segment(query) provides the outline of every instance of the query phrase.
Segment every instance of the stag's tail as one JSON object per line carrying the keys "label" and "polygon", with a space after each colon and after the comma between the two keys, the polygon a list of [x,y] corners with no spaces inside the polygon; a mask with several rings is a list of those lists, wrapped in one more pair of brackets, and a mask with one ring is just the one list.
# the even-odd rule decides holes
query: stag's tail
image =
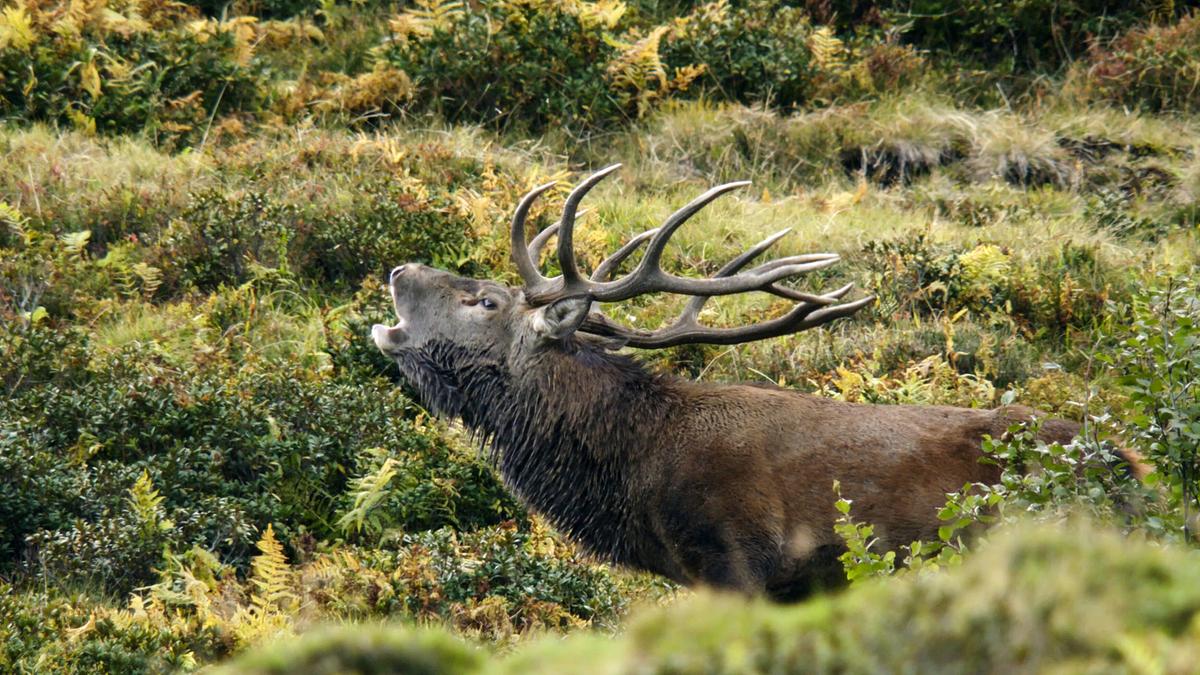
{"label": "stag's tail", "polygon": [[[1081,425],[1075,422],[1051,418],[1044,418],[1040,429],[1039,438],[1048,443],[1056,442],[1065,445],[1073,441],[1081,432]],[[1113,464],[1113,469],[1121,472],[1128,477],[1142,481],[1152,470],[1152,466],[1146,462],[1142,456],[1134,450],[1126,448],[1116,448],[1117,459]]]}
{"label": "stag's tail", "polygon": [[1145,461],[1139,453],[1134,450],[1126,448],[1118,448],[1116,451],[1117,456],[1121,459],[1123,465],[1123,469],[1128,472],[1128,475],[1140,481],[1144,481],[1145,477],[1152,471],[1153,467]]}

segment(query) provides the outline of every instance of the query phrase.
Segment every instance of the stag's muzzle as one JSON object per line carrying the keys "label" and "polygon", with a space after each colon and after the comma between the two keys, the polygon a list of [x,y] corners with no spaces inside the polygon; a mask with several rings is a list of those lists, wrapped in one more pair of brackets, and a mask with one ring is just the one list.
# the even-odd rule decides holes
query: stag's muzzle
{"label": "stag's muzzle", "polygon": [[381,324],[374,324],[372,327],[372,338],[378,348],[385,353],[391,353],[400,349],[407,340],[408,337],[404,331],[404,321],[402,320],[393,326],[388,326]]}
{"label": "stag's muzzle", "polygon": [[372,329],[372,338],[378,348],[385,353],[392,353],[400,349],[409,337],[405,331],[406,320],[399,310],[399,301],[396,291],[396,284],[398,277],[402,276],[406,271],[419,266],[409,265],[401,265],[394,268],[389,275],[389,291],[396,305],[398,320],[395,325],[389,326],[382,324],[373,324]]}

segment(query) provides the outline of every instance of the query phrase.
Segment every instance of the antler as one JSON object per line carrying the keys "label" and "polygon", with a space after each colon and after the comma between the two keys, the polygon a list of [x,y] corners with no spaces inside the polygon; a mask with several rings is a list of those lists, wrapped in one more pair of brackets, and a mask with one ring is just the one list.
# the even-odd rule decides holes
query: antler
{"label": "antler", "polygon": [[[562,297],[585,296],[597,302],[614,302],[649,293],[664,292],[694,296],[673,324],[652,332],[620,325],[594,309],[579,330],[597,335],[621,338],[628,346],[648,348],[694,343],[735,344],[804,330],[853,313],[875,300],[871,296],[846,304],[834,304],[852,288],[851,284],[824,295],[809,294],[776,284],[781,280],[834,264],[840,257],[831,253],[804,254],[775,259],[742,272],[743,268],[791,231],[790,227],[768,237],[725,265],[712,278],[700,279],[677,276],[661,269],[661,258],[671,236],[692,216],[718,197],[749,182],[737,182],[713,187],[670,216],[661,226],[639,234],[599,264],[589,279],[581,275],[573,252],[573,231],[580,201],[598,183],[621,166],[617,164],[590,175],[568,195],[560,221],[540,231],[529,244],[525,244],[525,220],[532,203],[554,183],[536,187],[521,200],[513,217],[511,233],[512,257],[524,281],[527,302],[542,306]],[[750,326],[734,328],[708,328],[699,323],[700,312],[711,297],[759,290],[798,302],[785,316]],[[551,278],[541,275],[536,262],[547,241],[557,234],[557,256],[562,275]],[[648,241],[643,257],[629,274],[616,280],[609,279],[622,263]]]}

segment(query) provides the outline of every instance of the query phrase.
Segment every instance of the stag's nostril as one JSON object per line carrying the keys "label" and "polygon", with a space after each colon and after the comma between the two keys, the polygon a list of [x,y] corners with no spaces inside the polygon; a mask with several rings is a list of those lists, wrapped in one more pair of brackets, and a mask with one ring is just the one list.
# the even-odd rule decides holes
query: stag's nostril
{"label": "stag's nostril", "polygon": [[408,265],[399,265],[392,270],[389,276],[389,280],[393,282],[395,281],[396,277],[404,272],[407,266]]}

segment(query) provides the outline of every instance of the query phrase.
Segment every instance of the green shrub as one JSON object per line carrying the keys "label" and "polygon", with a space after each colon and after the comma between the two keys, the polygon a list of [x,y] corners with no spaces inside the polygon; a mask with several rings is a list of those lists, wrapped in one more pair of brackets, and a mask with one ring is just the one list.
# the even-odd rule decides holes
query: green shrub
{"label": "green shrub", "polygon": [[458,266],[453,259],[473,240],[474,232],[471,223],[451,209],[451,196],[443,193],[423,197],[400,185],[390,177],[366,179],[360,187],[359,197],[351,207],[309,212],[296,226],[297,233],[292,255],[295,268],[322,281],[355,285],[369,275],[381,275],[396,264],[413,261],[453,268]]}
{"label": "green shrub", "polygon": [[1112,0],[1022,0],[1018,2],[1001,2],[994,0],[834,0],[806,3],[818,21],[835,25],[840,32],[868,33],[885,29],[904,30],[904,40],[945,60],[964,61],[973,66],[1019,72],[1052,71],[1085,53],[1091,40],[1113,35],[1150,17],[1159,20],[1172,18],[1176,7],[1185,7],[1193,3],[1123,2]]}
{"label": "green shrub", "polygon": [[806,12],[798,7],[782,7],[766,1],[760,1],[736,8],[723,1],[700,6],[677,23],[664,48],[664,62],[677,67],[702,63],[706,71],[697,83],[710,95],[731,101],[776,103],[786,108],[806,104],[814,96],[821,69],[809,48],[807,40],[812,37],[814,29]]}
{"label": "green shrub", "polygon": [[491,0],[472,7],[458,2],[432,0],[394,19],[392,40],[378,53],[380,58],[408,74],[415,88],[415,103],[420,107],[439,111],[447,120],[483,123],[498,126],[526,126],[534,131],[556,126],[579,131],[621,120],[622,113],[605,75],[605,67],[618,51],[611,43],[623,9],[619,4],[595,4],[579,0]]}
{"label": "green shrub", "polygon": [[160,4],[142,5],[113,0],[94,4],[72,3],[70,12],[49,12],[35,2],[21,2],[5,10],[6,21],[0,24],[0,117],[25,121],[47,121],[103,133],[144,133],[163,142],[202,137],[207,121],[220,111],[257,110],[264,97],[263,83],[249,67],[250,37],[239,23],[187,22],[195,18],[180,5]]}
{"label": "green shrub", "polygon": [[381,448],[368,451],[370,458],[363,458],[364,474],[347,494],[347,511],[338,524],[351,531],[379,534],[399,526],[408,532],[451,527],[457,530],[471,530],[496,522],[497,517],[516,517],[521,511],[483,463],[470,461],[444,445],[437,445],[421,453],[394,453]]}
{"label": "green shrub", "polygon": [[241,16],[245,15],[271,19],[287,18],[301,14],[310,13],[321,8],[325,4],[319,0],[189,0],[185,4],[195,7],[209,17],[234,16]]}
{"label": "green shrub", "polygon": [[280,203],[261,193],[233,196],[217,191],[210,191],[192,196],[186,211],[168,227],[156,245],[157,263],[166,268],[168,288],[192,288],[209,291],[222,284],[239,284],[249,280],[252,265],[275,267],[286,266],[288,241],[298,217],[294,206]]}
{"label": "green shrub", "polygon": [[210,291],[221,285],[242,284],[269,270],[336,285],[355,287],[369,275],[380,275],[401,261],[420,261],[435,264],[461,250],[474,233],[467,220],[450,212],[445,195],[420,196],[389,179],[370,179],[360,186],[360,198],[347,208],[332,204],[304,203],[269,192],[209,190],[192,195],[185,210],[151,243],[145,258],[164,271],[164,288],[171,293],[189,289]]}
{"label": "green shrub", "polygon": [[[738,101],[776,101],[787,106],[810,99],[809,91],[832,88],[823,80],[837,80],[837,87],[874,92],[906,83],[919,64],[919,58],[904,47],[871,43],[852,67],[840,68],[847,48],[830,35],[821,34],[826,49],[810,54],[810,43],[796,38],[810,32],[802,11],[782,7],[783,25],[752,18],[753,11],[734,10],[731,16],[724,4],[707,6],[672,24],[641,27],[622,20],[628,7],[620,1],[550,0],[494,0],[467,7],[458,2],[429,0],[393,19],[391,40],[376,51],[378,74],[394,68],[411,78],[412,107],[440,112],[446,119],[539,131],[557,127],[575,135],[622,124],[642,117],[666,99],[683,95],[699,77],[706,77],[710,94]],[[350,89],[385,90],[374,73],[356,79]],[[384,100],[390,96],[366,96],[366,100]]]}
{"label": "green shrub", "polygon": [[1169,524],[1182,530],[1189,542],[1200,530],[1194,509],[1200,508],[1200,386],[1200,304],[1197,284],[1187,277],[1166,279],[1135,297],[1127,317],[1132,322],[1118,332],[1120,346],[1115,352],[1103,354],[1102,358],[1118,374],[1130,397],[1135,413],[1131,420],[1131,431],[1147,458],[1157,466],[1156,480],[1163,482],[1172,507],[1167,517],[1181,522]]}
{"label": "green shrub", "polygon": [[215,629],[203,628],[193,633],[176,632],[165,626],[152,626],[138,622],[119,622],[96,616],[96,609],[104,607],[102,600],[82,594],[61,594],[18,590],[0,581],[0,671],[20,673],[110,673],[151,674],[194,668],[198,661],[216,656],[208,646],[217,641]]}
{"label": "green shrub", "polygon": [[511,525],[460,533],[448,528],[403,536],[399,552],[382,570],[391,574],[396,591],[396,599],[410,616],[422,617],[437,616],[469,631],[498,637],[533,628],[568,629],[590,622],[611,627],[626,603],[612,575],[602,566],[585,564],[572,550],[557,543],[540,527],[529,533]]}
{"label": "green shrub", "polygon": [[1094,247],[1064,243],[1057,251],[1028,260],[1017,258],[1014,252],[985,242],[965,251],[930,241],[923,233],[893,240],[869,242],[864,248],[863,261],[872,288],[878,289],[882,311],[916,315],[948,313],[953,315],[963,310],[1011,317],[1021,325],[1050,336],[1062,336],[1071,330],[1096,327],[1106,317],[1106,302],[1115,297],[1124,297],[1128,289],[1116,271],[1100,264]]}
{"label": "green shrub", "polygon": [[690,89],[710,97],[746,103],[763,103],[792,108],[843,100],[855,100],[888,91],[894,91],[914,81],[923,62],[911,49],[884,41],[864,39],[848,43],[835,36],[829,28],[813,26],[808,11],[769,0],[756,0],[732,6],[727,0],[720,0],[700,6],[675,22],[663,49],[663,62],[676,69],[700,67],[704,70]]}
{"label": "green shrub", "polygon": [[[456,522],[470,528],[513,516],[516,508],[478,459],[450,450],[435,429],[413,426],[414,407],[391,383],[381,379],[355,380],[273,363],[257,368],[244,356],[240,373],[220,363],[181,372],[168,368],[145,343],[110,354],[91,353],[84,373],[70,357],[58,365],[46,364],[48,346],[36,331],[7,350],[14,362],[4,380],[18,380],[36,373],[42,380],[24,382],[0,409],[0,513],[5,523],[0,564],[10,569],[35,549],[58,576],[90,579],[115,590],[126,590],[144,577],[166,543],[178,551],[200,543],[217,551],[230,563],[244,563],[259,529],[273,522],[287,541],[305,532],[323,538],[335,536],[349,478],[371,466],[365,448],[384,447],[405,461],[405,472],[389,505],[401,510],[395,526],[413,530]],[[160,518],[171,526],[147,532],[130,512],[129,491],[144,471],[162,497]]]}
{"label": "green shrub", "polygon": [[1078,70],[1073,74],[1074,84],[1086,97],[1112,101],[1127,106],[1159,111],[1196,111],[1200,106],[1200,15],[1192,14],[1172,25],[1135,28],[1115,39],[1094,46],[1085,65],[1087,70]]}

